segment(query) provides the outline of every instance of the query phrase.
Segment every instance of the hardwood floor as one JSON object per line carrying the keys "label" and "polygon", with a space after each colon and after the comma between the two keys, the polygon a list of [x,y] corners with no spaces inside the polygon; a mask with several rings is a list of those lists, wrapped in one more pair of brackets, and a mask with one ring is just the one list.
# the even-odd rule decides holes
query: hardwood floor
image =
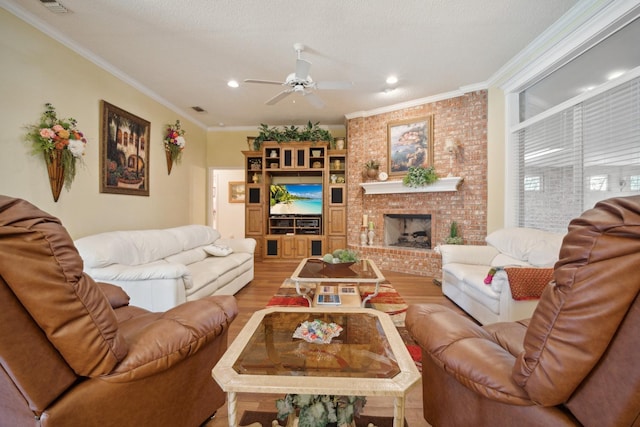
{"label": "hardwood floor", "polygon": [[[267,303],[285,279],[289,277],[299,262],[255,262],[255,279],[235,295],[239,306],[239,315],[230,327],[229,336],[229,342],[233,341],[253,313],[265,307]],[[426,302],[443,304],[453,308],[459,310],[455,305],[442,295],[441,288],[433,284],[433,278],[412,275],[387,271],[383,271],[384,276],[389,280],[408,304]],[[245,410],[264,411],[275,412],[275,401],[281,395],[238,393],[238,402],[237,411],[239,419]],[[424,420],[422,413],[422,393],[421,386],[418,382],[410,391],[406,400],[406,419],[409,427],[425,427],[430,425]],[[393,416],[393,399],[386,397],[368,397],[364,412],[370,415]],[[207,423],[206,427],[224,427],[228,425],[226,405],[219,409],[214,419]]]}

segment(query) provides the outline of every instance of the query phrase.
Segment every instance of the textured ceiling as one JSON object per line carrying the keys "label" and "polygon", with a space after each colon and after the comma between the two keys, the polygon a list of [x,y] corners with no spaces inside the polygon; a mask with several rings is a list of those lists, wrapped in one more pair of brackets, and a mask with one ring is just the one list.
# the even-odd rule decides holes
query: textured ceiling
{"label": "textured ceiling", "polygon": [[[55,15],[37,0],[1,0],[0,4],[107,68],[207,127],[253,127],[259,124],[303,124],[309,120],[326,125],[344,125],[346,115],[455,91],[462,87],[483,83],[575,4],[576,0],[353,0],[296,1],[270,0],[59,0],[72,13]],[[302,58],[313,62],[309,74],[316,81],[352,81],[353,88],[345,91],[319,90],[315,92],[326,104],[318,110],[299,94],[292,94],[274,106],[264,103],[283,89],[279,86],[244,83],[244,79],[284,80],[295,68],[296,55],[293,43],[305,44]],[[386,94],[385,77],[396,74],[400,81]],[[240,87],[233,89],[225,85],[229,79],[239,80]],[[206,112],[196,113],[191,106],[201,106]]]}

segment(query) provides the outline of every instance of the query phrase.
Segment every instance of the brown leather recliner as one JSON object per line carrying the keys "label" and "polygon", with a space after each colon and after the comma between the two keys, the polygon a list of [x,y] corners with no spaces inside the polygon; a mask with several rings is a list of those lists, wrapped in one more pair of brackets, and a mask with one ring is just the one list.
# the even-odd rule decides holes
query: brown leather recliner
{"label": "brown leather recliner", "polygon": [[96,283],[82,271],[82,260],[61,222],[23,200],[0,196],[0,426],[199,426],[225,402],[225,395],[211,376],[211,370],[227,348],[228,327],[237,314],[237,304],[232,296],[209,297],[183,304],[163,313],[154,313],[128,305],[129,297],[117,286]]}
{"label": "brown leather recliner", "polygon": [[571,222],[554,269],[554,280],[547,286],[531,319],[479,326],[467,318],[439,305],[419,304],[410,306],[406,318],[407,329],[423,349],[423,395],[425,419],[434,426],[599,426],[640,426],[640,420],[640,272],[640,196],[605,200]]}

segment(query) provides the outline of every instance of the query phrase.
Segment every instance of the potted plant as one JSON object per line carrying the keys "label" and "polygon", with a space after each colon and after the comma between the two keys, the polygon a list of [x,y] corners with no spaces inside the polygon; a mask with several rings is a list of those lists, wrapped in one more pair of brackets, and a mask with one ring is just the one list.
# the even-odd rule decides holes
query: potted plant
{"label": "potted plant", "polygon": [[451,225],[450,226],[450,231],[449,236],[445,239],[445,243],[448,244],[452,244],[459,245],[463,244],[463,240],[461,236],[458,235],[458,225],[456,221],[452,221]]}
{"label": "potted plant", "polygon": [[253,141],[253,149],[257,151],[260,150],[262,143],[266,141],[271,141],[279,143],[293,141],[309,141],[314,142],[325,141],[331,144],[334,140],[329,131],[321,128],[319,122],[313,123],[309,121],[306,126],[302,129],[292,125],[287,127],[277,128],[279,127],[270,127],[265,124],[261,124],[259,128],[259,135]]}
{"label": "potted plant", "polygon": [[366,398],[362,396],[306,395],[308,394],[287,394],[284,399],[277,399],[276,404],[278,412],[277,419],[282,420],[287,419],[287,426],[294,426],[296,419],[298,427],[324,427],[330,424],[334,424],[340,427],[355,425],[354,418],[359,416],[366,403]]}
{"label": "potted plant", "polygon": [[378,176],[379,170],[379,162],[375,160],[370,160],[366,162],[364,166],[366,170],[366,173],[367,177],[374,179]]}
{"label": "potted plant", "polygon": [[428,167],[408,167],[408,173],[403,178],[403,185],[411,187],[418,187],[428,185],[433,183],[437,181],[438,177],[433,166]]}

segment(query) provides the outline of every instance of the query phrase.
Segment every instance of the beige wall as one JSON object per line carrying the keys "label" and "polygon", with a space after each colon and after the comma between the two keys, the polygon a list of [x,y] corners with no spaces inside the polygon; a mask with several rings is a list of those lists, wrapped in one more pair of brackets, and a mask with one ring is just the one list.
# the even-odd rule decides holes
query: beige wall
{"label": "beige wall", "polygon": [[223,130],[209,131],[207,134],[207,165],[213,167],[243,167],[244,161],[244,157],[241,151],[248,150],[247,136],[258,136],[258,127],[256,126],[255,130]]}
{"label": "beige wall", "polygon": [[488,191],[487,200],[488,204],[487,209],[487,234],[492,232],[505,226],[505,158],[506,146],[505,103],[504,92],[498,88],[489,88],[488,93],[487,160],[487,185]]}
{"label": "beige wall", "polygon": [[[0,9],[0,49],[2,77],[0,81],[0,90],[3,100],[2,104],[0,142],[0,194],[26,199],[43,210],[61,219],[73,238],[107,230],[166,227],[191,223],[206,223],[206,131],[138,91],[4,10]],[[99,193],[100,101],[104,100],[151,122],[149,197]],[[72,117],[77,119],[79,128],[88,139],[83,167],[79,167],[76,177],[69,191],[63,189],[58,202],[54,204],[43,157],[31,155],[31,147],[24,139],[24,126],[37,123],[46,102],[53,103],[60,117]],[[163,127],[180,119],[186,132],[187,146],[180,164],[173,167],[172,173],[168,176],[163,146]]]}

